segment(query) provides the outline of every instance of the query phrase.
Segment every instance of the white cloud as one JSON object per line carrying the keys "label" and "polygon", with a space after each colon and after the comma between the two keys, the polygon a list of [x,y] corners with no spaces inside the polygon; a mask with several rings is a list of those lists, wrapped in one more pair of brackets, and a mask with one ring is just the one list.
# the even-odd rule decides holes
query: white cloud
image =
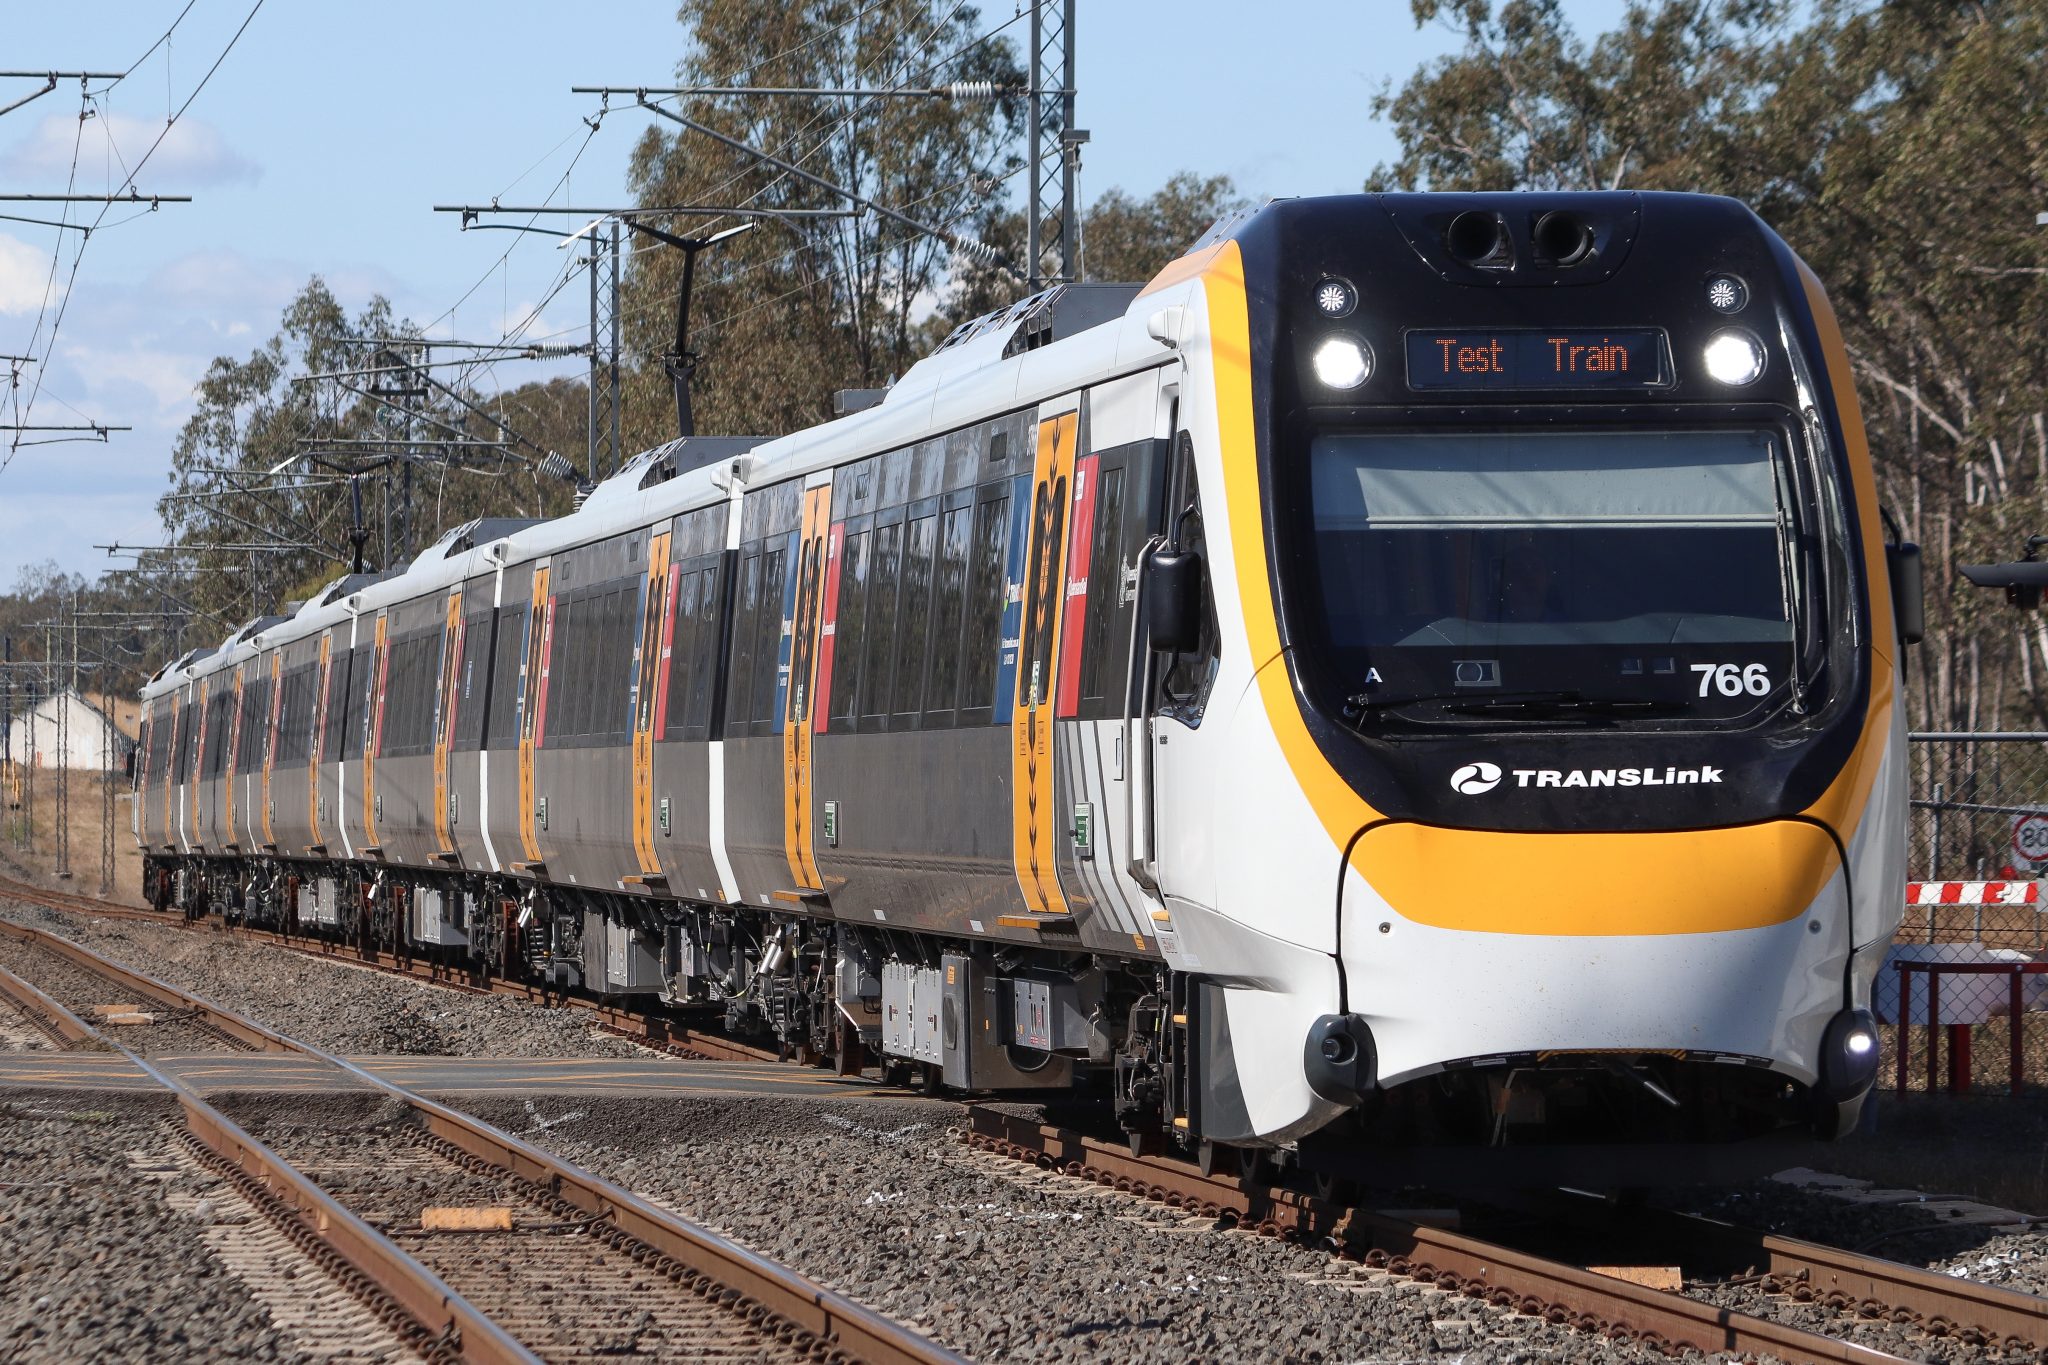
{"label": "white cloud", "polygon": [[47,251],[40,251],[11,236],[0,234],[0,314],[32,312],[42,303],[52,260]]}
{"label": "white cloud", "polygon": [[[0,172],[20,181],[60,186],[70,179],[75,156],[80,192],[99,192],[106,184],[120,185],[164,130],[163,122],[113,112],[81,123],[72,115],[49,115],[0,158]],[[258,181],[262,169],[230,148],[216,127],[190,116],[174,124],[144,166],[137,187],[141,192],[182,193],[188,187]]]}
{"label": "white cloud", "polygon": [[132,384],[147,391],[163,414],[180,414],[190,407],[194,388],[203,376],[211,360],[196,351],[177,351],[132,344],[114,349],[85,345],[66,345],[62,351],[82,375],[88,376],[88,392],[97,396],[114,386]]}

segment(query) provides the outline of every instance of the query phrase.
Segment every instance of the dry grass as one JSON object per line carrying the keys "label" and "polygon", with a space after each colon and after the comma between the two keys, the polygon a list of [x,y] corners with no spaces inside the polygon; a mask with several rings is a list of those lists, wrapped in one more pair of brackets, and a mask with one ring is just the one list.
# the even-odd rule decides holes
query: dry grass
{"label": "dry grass", "polygon": [[[107,883],[102,854],[105,778],[98,772],[43,769],[34,773],[32,790],[21,793],[33,801],[17,803],[13,782],[0,782],[0,864],[22,879],[83,894],[100,894]],[[133,798],[124,777],[114,776],[113,835],[110,899],[129,905],[141,905],[141,862],[132,831]],[[56,805],[59,781],[67,783],[69,879],[57,875]]]}

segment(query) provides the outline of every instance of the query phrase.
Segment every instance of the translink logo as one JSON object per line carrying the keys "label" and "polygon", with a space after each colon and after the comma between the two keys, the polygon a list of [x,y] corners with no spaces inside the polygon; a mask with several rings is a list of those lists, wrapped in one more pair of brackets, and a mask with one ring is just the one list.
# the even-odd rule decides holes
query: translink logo
{"label": "translink logo", "polygon": [[[1626,788],[1674,785],[1721,784],[1724,769],[1703,766],[1692,768],[1619,768],[1581,770],[1521,769],[1511,770],[1515,786],[1522,788]],[[1503,780],[1503,770],[1495,764],[1482,762],[1461,766],[1449,778],[1454,790],[1465,795],[1480,795],[1495,789]]]}

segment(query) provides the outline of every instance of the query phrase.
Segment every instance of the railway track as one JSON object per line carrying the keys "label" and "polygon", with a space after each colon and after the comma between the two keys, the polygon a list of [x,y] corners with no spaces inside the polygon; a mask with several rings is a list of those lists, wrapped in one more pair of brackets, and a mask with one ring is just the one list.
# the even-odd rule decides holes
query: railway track
{"label": "railway track", "polygon": [[[1331,1202],[1282,1187],[1265,1187],[1169,1158],[1132,1155],[1123,1147],[976,1105],[969,1110],[967,1140],[973,1146],[1292,1240],[1325,1243],[1372,1268],[1418,1278],[1585,1330],[1666,1349],[1763,1353],[1791,1362],[1881,1362],[1896,1356],[1673,1292],[1623,1281],[1532,1248],[1508,1222],[1484,1238]],[[2048,1356],[2048,1300],[1873,1257],[1667,1211],[1632,1213],[1630,1236],[1649,1241],[1642,1263],[1735,1266],[1761,1291],[1816,1305],[1849,1319],[1884,1319],[1964,1343],[2033,1358]],[[471,991],[486,990],[421,962],[403,962],[247,926],[214,926],[242,937]],[[94,915],[184,924],[183,918],[131,909],[0,879],[0,895]],[[546,993],[546,1002],[594,1009],[614,1031],[661,1046],[666,1024]],[[713,1035],[677,1030],[669,1046],[688,1055],[774,1057]],[[491,982],[488,989],[537,999],[544,993],[509,982]],[[1585,1231],[1612,1252],[1617,1229],[1593,1224]],[[1586,1218],[1580,1208],[1558,1212],[1567,1222]]]}
{"label": "railway track", "polygon": [[[1127,1148],[984,1106],[970,1106],[965,1138],[969,1146],[1292,1241],[1324,1245],[1350,1260],[1600,1335],[1641,1342],[1661,1350],[1765,1354],[1795,1365],[1870,1365],[1902,1359],[1883,1351],[1591,1270],[1586,1262],[1560,1259],[1539,1250],[1547,1238],[1492,1233],[1483,1236],[1405,1219],[1219,1173],[1206,1175],[1192,1163],[1154,1155],[1133,1156]],[[1710,1263],[1748,1268],[1744,1278],[1763,1290],[1855,1318],[1888,1320],[2027,1360],[2048,1354],[2048,1300],[1877,1258],[1668,1211],[1631,1211],[1628,1241],[1655,1250],[1650,1265]],[[1587,1223],[1605,1261],[1615,1252],[1617,1229]]]}
{"label": "railway track", "polygon": [[13,972],[0,967],[0,996],[63,1047],[116,1047],[177,1101],[182,1143],[195,1160],[225,1181],[321,1273],[305,1277],[312,1297],[343,1287],[421,1358],[437,1361],[533,1362],[666,1358],[745,1361],[950,1362],[958,1358],[905,1328],[799,1275],[494,1128],[54,935],[9,925],[4,933],[126,994],[174,1007],[254,1049],[296,1052],[330,1066],[390,1104],[393,1113],[343,1135],[300,1126],[281,1126],[273,1143],[259,1139],[183,1083],[80,1017],[69,1005]]}
{"label": "railway track", "polygon": [[783,1060],[782,1053],[741,1043],[717,1033],[694,1028],[665,1017],[631,1011],[524,982],[496,977],[481,980],[426,959],[395,955],[375,949],[213,919],[191,920],[180,914],[144,910],[0,877],[0,897],[101,918],[127,919],[226,934],[245,940],[408,978],[467,993],[503,995],[553,1007],[574,1009],[590,1015],[601,1030],[644,1046],[689,1059],[746,1061]]}

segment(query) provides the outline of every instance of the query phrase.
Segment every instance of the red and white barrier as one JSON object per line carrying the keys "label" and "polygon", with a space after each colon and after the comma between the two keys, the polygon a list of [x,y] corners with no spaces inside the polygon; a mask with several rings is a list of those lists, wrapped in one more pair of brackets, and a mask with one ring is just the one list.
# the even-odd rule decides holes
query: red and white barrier
{"label": "red and white barrier", "polygon": [[1973,881],[1909,882],[1907,886],[1907,902],[1909,906],[1948,905],[2035,905],[2041,903],[2040,882],[2030,881]]}

